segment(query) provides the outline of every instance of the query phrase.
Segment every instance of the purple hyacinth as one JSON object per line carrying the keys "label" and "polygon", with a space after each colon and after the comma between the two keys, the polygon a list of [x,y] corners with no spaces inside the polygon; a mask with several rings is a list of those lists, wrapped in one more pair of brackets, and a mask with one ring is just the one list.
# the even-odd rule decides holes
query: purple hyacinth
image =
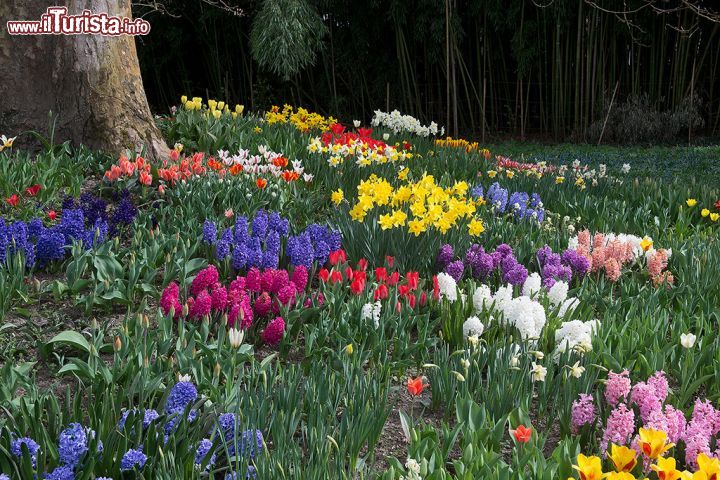
{"label": "purple hyacinth", "polygon": [[45,480],[75,480],[75,474],[72,466],[64,465],[56,468],[48,474],[41,477]]}
{"label": "purple hyacinth", "polygon": [[522,264],[516,263],[514,267],[503,274],[503,281],[511,284],[515,286],[522,286],[525,282],[528,276],[528,271]]}
{"label": "purple hyacinth", "polygon": [[203,225],[203,242],[209,245],[215,245],[217,241],[217,228],[214,222],[210,220],[206,219]]}
{"label": "purple hyacinth", "polygon": [[193,383],[188,381],[180,381],[174,385],[166,401],[165,410],[168,414],[180,412],[184,411],[187,405],[195,401],[197,397],[197,389]]}
{"label": "purple hyacinth", "polygon": [[490,187],[487,192],[486,199],[489,205],[493,208],[496,213],[505,213],[508,203],[508,198],[509,194],[508,190],[501,187],[498,182],[494,182]]}
{"label": "purple hyacinth", "polygon": [[252,222],[252,236],[260,239],[264,240],[267,234],[268,228],[268,216],[266,211],[261,209],[256,214]]}
{"label": "purple hyacinth", "polygon": [[29,454],[30,454],[32,466],[35,467],[36,465],[37,455],[40,449],[39,445],[32,439],[28,437],[23,437],[19,438],[14,438],[11,440],[10,449],[11,453],[20,459],[22,456],[22,447],[24,444],[27,449]]}
{"label": "purple hyacinth", "polygon": [[75,467],[88,450],[88,438],[86,430],[80,423],[71,423],[66,429],[61,432],[58,443],[58,449],[60,460],[63,464],[70,466]]}
{"label": "purple hyacinth", "polygon": [[447,265],[451,262],[454,256],[454,251],[452,246],[448,244],[444,244],[440,249],[437,256],[436,260],[437,266],[440,270],[444,270]]}
{"label": "purple hyacinth", "polygon": [[575,250],[569,249],[562,253],[562,263],[571,267],[573,271],[573,273],[579,277],[584,277],[589,271],[591,266],[589,259]]}
{"label": "purple hyacinth", "polygon": [[462,278],[464,270],[464,266],[462,261],[458,260],[451,262],[446,266],[444,271],[449,275],[458,283]]}

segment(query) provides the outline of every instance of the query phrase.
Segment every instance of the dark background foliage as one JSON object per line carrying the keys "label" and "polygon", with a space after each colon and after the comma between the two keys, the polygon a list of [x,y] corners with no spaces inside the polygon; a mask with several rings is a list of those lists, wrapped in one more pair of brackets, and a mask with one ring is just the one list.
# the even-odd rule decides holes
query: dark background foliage
{"label": "dark background foliage", "polygon": [[[670,120],[671,139],[687,141],[697,135],[718,136],[720,127],[720,26],[686,9],[661,13],[647,7],[628,15],[613,14],[579,0],[535,2],[528,0],[367,0],[226,0],[243,11],[238,16],[208,0],[178,0],[160,11],[137,5],[134,13],[151,21],[152,33],[137,40],[146,91],[153,110],[164,113],[183,95],[216,97],[257,110],[285,102],[349,120],[357,118],[368,122],[374,109],[398,109],[426,121],[435,120],[451,133],[479,137],[521,137],[597,141],[617,85],[617,90],[604,136],[606,141],[621,142],[627,138],[627,125],[616,127],[618,117],[633,118],[628,127],[656,114]],[[630,136],[634,142],[668,141],[668,135],[652,136],[658,125],[641,125]],[[643,5],[646,0],[628,0],[627,11]],[[617,9],[622,2],[597,2],[602,8]],[[664,7],[680,6],[680,2],[668,1]],[[449,13],[449,29],[446,33],[446,6]]]}

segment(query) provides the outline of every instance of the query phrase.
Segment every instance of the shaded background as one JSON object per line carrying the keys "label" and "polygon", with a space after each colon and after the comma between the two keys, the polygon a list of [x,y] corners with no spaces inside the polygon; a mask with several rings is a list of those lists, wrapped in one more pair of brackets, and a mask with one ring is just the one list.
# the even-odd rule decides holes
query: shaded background
{"label": "shaded background", "polygon": [[599,2],[599,8],[583,1],[477,0],[468,1],[240,0],[228,3],[243,10],[239,16],[220,5],[199,0],[180,0],[160,9],[134,6],[134,15],[144,17],[153,25],[150,35],[136,39],[148,101],[155,112],[166,112],[182,95],[212,97],[244,104],[255,110],[283,103],[302,106],[348,121],[357,118],[368,122],[374,109],[393,109],[444,125],[449,133],[484,138],[527,138],[554,140],[597,141],[614,91],[618,87],[604,139],[610,142],[674,142],[720,135],[720,24],[699,16],[673,0],[661,2],[666,13],[642,7],[646,0],[627,0],[628,14],[607,13],[602,8],[617,8],[622,2]]}

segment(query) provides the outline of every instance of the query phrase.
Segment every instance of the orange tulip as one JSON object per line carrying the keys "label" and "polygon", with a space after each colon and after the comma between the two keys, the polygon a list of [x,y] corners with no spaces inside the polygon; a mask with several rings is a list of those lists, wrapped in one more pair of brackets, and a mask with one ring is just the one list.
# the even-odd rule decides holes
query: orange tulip
{"label": "orange tulip", "polygon": [[521,424],[515,430],[509,429],[510,433],[517,442],[522,443],[527,443],[531,438],[532,431],[532,427],[526,427]]}
{"label": "orange tulip", "polygon": [[421,394],[424,388],[428,386],[427,384],[422,384],[422,377],[418,377],[414,379],[408,379],[407,388],[409,393],[414,396],[417,396]]}
{"label": "orange tulip", "polygon": [[266,180],[262,178],[258,178],[256,183],[258,188],[263,189],[265,188],[267,184],[267,180]]}

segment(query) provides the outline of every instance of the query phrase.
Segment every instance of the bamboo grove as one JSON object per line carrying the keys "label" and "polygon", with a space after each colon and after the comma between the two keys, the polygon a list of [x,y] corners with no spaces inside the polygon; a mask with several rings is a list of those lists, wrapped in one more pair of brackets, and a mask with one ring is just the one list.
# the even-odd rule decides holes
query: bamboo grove
{"label": "bamboo grove", "polygon": [[[279,102],[305,105],[321,112],[332,112],[344,119],[369,118],[376,108],[397,109],[425,119],[440,119],[450,135],[537,137],[594,141],[611,105],[616,106],[633,96],[642,97],[659,113],[695,108],[702,119],[683,131],[687,136],[720,134],[720,73],[720,24],[684,8],[663,13],[641,7],[646,0],[624,1],[626,14],[614,12],[620,2],[501,0],[440,1],[274,0],[235,2],[242,11],[238,16],[204,2],[181,0],[161,12],[134,9],[153,23],[150,38],[138,40],[141,65],[151,106],[163,110],[182,92],[219,95],[262,109]],[[175,49],[163,48],[164,41],[173,42]],[[256,51],[263,51],[267,58],[257,58]]]}

